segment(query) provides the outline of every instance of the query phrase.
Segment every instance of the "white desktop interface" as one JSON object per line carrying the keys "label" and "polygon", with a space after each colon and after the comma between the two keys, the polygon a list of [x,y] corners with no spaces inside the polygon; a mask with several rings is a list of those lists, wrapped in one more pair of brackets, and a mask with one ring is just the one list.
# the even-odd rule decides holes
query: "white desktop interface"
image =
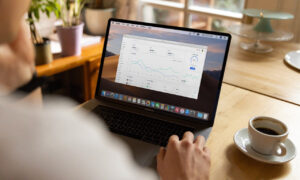
{"label": "white desktop interface", "polygon": [[208,47],[199,45],[151,38],[129,35],[124,35],[122,41],[115,82],[152,90],[190,98],[194,99],[198,99],[198,97],[203,70]]}

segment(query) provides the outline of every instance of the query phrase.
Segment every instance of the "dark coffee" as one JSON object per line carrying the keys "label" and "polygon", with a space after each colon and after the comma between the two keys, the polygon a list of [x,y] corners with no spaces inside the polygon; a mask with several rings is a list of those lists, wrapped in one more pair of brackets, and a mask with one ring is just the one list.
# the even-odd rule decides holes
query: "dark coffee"
{"label": "dark coffee", "polygon": [[275,131],[271,129],[267,128],[259,127],[261,128],[256,128],[256,131],[257,129],[260,133],[261,132],[265,134],[272,135],[278,135],[280,134]]}

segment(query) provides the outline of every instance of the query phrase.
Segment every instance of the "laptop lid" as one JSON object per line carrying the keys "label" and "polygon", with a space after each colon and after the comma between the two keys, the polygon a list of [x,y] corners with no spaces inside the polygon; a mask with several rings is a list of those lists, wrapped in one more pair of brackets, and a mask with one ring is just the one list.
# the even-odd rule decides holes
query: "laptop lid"
{"label": "laptop lid", "polygon": [[129,107],[142,109],[146,111],[152,111],[160,114],[174,117],[174,120],[179,119],[199,124],[213,124],[218,102],[226,62],[231,38],[230,34],[169,26],[117,19],[109,19],[99,73],[96,93],[95,97],[101,100],[114,102],[119,104],[123,104]]}

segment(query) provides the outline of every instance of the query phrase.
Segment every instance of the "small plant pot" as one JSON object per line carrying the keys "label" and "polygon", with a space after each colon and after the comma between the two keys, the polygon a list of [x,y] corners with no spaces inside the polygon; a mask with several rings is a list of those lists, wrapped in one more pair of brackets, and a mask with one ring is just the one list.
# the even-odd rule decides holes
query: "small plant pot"
{"label": "small plant pot", "polygon": [[81,42],[83,31],[84,23],[82,23],[79,25],[69,27],[57,26],[56,28],[59,39],[61,46],[62,52],[62,56],[73,56],[80,55],[81,53]]}
{"label": "small plant pot", "polygon": [[47,64],[51,63],[53,60],[53,56],[51,51],[50,40],[47,38],[43,38],[44,42],[45,43],[38,44],[34,44],[35,48],[36,55],[35,60],[36,65],[40,65]]}
{"label": "small plant pot", "polygon": [[85,11],[85,21],[89,32],[95,35],[105,35],[107,26],[108,20],[113,17],[115,9],[115,8],[100,9],[86,8]]}

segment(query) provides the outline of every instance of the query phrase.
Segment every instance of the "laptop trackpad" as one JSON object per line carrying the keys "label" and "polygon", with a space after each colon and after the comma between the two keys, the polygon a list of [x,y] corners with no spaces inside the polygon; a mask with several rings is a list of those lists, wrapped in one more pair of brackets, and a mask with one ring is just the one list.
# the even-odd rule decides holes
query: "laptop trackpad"
{"label": "laptop trackpad", "polygon": [[115,136],[125,142],[129,147],[132,153],[135,160],[140,166],[145,167],[152,168],[156,170],[156,156],[159,151],[160,146],[151,144],[135,139],[129,137],[121,136],[123,135],[114,134]]}

